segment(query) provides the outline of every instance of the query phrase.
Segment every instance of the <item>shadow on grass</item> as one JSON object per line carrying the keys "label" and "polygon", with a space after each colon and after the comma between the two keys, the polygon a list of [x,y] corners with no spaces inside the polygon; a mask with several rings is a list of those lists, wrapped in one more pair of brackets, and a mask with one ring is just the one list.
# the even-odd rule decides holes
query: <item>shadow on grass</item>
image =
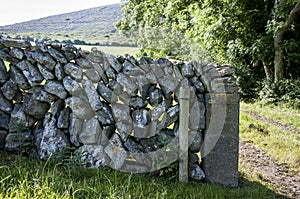
{"label": "shadow on grass", "polygon": [[36,158],[29,158],[17,156],[0,151],[0,197],[3,198],[90,198],[256,198],[287,198],[277,194],[260,183],[251,181],[242,176],[240,179],[240,186],[237,188],[230,188],[219,185],[193,181],[185,185],[178,181],[177,173],[173,171],[167,172],[162,176],[155,174],[130,174],[121,172],[107,167],[103,167],[96,169],[84,168],[69,159],[59,159],[47,161],[42,161]]}

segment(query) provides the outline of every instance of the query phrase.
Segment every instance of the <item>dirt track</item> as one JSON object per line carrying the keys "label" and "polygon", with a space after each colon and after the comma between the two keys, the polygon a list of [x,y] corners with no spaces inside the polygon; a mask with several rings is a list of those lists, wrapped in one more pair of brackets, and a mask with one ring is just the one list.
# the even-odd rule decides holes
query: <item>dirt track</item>
{"label": "dirt track", "polygon": [[300,199],[300,175],[299,171],[297,172],[291,173],[290,169],[285,165],[276,163],[276,161],[265,153],[262,149],[248,142],[240,140],[240,163],[243,167],[247,169],[247,172],[251,173],[255,173],[261,180],[269,184],[276,189],[275,191],[279,194],[284,195],[290,198],[295,198]]}
{"label": "dirt track", "polygon": [[271,119],[267,118],[256,113],[251,111],[246,111],[244,112],[248,114],[257,120],[268,123],[269,124],[273,125],[279,128],[280,129],[295,133],[299,133],[300,135],[300,129],[296,128],[295,127],[283,124],[277,121],[275,121]]}
{"label": "dirt track", "polygon": [[[239,147],[240,151],[239,153],[240,159],[240,163],[243,167],[247,169],[249,173],[254,173],[263,181],[269,184],[276,189],[275,191],[280,194],[292,198],[300,199],[300,170],[292,172],[290,168],[286,165],[277,163],[277,161],[264,152],[264,151],[257,146],[251,143],[241,140],[240,141]],[[259,121],[265,122],[276,127],[289,132],[296,133],[300,133],[300,130],[292,126],[285,125],[281,123],[265,117],[251,111],[244,111],[248,114],[254,118]]]}

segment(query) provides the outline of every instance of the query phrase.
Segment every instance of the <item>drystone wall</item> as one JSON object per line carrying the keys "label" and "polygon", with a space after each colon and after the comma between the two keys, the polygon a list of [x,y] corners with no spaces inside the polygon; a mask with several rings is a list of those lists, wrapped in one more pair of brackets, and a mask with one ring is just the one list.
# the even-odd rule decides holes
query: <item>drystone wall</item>
{"label": "drystone wall", "polygon": [[189,177],[199,180],[206,179],[207,181],[232,186],[238,186],[238,131],[239,99],[235,80],[233,76],[234,68],[228,65],[216,66],[193,61],[185,62],[163,58],[155,60],[148,57],[135,58],[129,55],[116,57],[112,55],[105,54],[95,48],[90,51],[81,50],[71,45],[38,41],[33,44],[27,41],[4,39],[0,39],[0,149],[4,150],[32,155],[37,155],[42,159],[46,159],[55,154],[74,153],[85,166],[94,167],[105,165],[121,170],[134,173],[151,172],[167,166],[178,159],[178,142],[179,108],[178,91],[180,87],[188,87],[191,91],[189,116]]}

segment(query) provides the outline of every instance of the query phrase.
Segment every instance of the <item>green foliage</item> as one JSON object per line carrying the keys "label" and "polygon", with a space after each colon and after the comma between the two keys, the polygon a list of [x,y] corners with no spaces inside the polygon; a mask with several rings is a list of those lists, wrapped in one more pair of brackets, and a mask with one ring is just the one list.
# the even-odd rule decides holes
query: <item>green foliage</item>
{"label": "green foliage", "polygon": [[[288,78],[292,78],[297,79],[295,78],[300,78],[300,41],[299,39],[297,40],[293,38],[291,38],[285,42],[284,47],[286,54],[285,64],[286,66],[286,77]],[[298,29],[300,30],[300,23]],[[298,38],[300,38],[300,34],[298,33],[299,34]],[[300,21],[300,16],[299,19]]]}
{"label": "green foliage", "polygon": [[[141,54],[155,57],[160,56],[173,56],[182,60],[192,59],[218,63],[228,63],[236,66],[238,72],[236,74],[239,80],[240,92],[242,97],[248,99],[252,99],[257,97],[262,84],[265,82],[266,74],[264,67],[269,69],[271,78],[274,74],[274,59],[275,55],[274,44],[274,37],[295,5],[298,0],[282,0],[278,1],[268,0],[264,1],[258,0],[233,1],[219,0],[186,0],[182,1],[176,0],[162,0],[142,1],[130,0],[122,7],[123,13],[123,17],[116,23],[116,27],[125,35],[132,36],[142,50]],[[284,35],[285,77],[290,78],[295,78],[299,77],[300,59],[299,55],[300,27],[300,16],[298,15]]]}
{"label": "green foliage", "polygon": [[[267,18],[262,10],[266,6],[260,1],[255,2],[235,1],[231,3],[222,0],[214,1],[210,0],[200,1],[192,0],[188,1],[168,0],[162,1],[149,1],[143,2],[129,1],[129,3],[123,6],[123,18],[119,20],[116,26],[125,34],[136,34],[146,43],[144,47],[148,47],[147,42],[150,39],[153,41],[153,37],[147,38],[152,31],[163,30],[162,32],[168,35],[173,41],[177,39],[183,43],[187,40],[191,43],[196,43],[200,44],[201,50],[209,52],[216,62],[229,62],[227,50],[232,43],[242,42],[243,48],[239,51],[249,48],[253,41],[257,39],[257,33],[264,32],[264,28]],[[161,45],[155,45],[158,50],[165,47]],[[160,41],[166,45],[171,41]],[[157,41],[162,34],[154,34],[154,36],[158,36]],[[171,37],[175,33],[181,37]],[[137,45],[143,45],[139,41]]]}
{"label": "green foliage", "polygon": [[246,101],[252,101],[258,98],[259,97],[259,93],[258,91],[263,87],[263,83],[261,80],[263,77],[263,70],[261,67],[257,66],[251,66],[246,67],[238,65],[236,68],[235,74],[237,78],[237,84],[239,89],[239,93],[242,99]]}
{"label": "green foliage", "polygon": [[300,79],[293,80],[291,79],[284,79],[277,85],[271,82],[263,84],[265,85],[263,89],[261,90],[259,94],[262,101],[263,102],[270,103],[274,103],[276,104],[284,102],[288,103],[291,106],[295,108],[300,108]]}

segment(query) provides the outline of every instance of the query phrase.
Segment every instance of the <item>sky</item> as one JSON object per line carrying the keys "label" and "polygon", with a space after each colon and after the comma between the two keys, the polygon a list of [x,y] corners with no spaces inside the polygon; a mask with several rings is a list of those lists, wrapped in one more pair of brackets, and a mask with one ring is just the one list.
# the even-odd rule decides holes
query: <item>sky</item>
{"label": "sky", "polygon": [[122,1],[120,0],[0,0],[0,26],[12,24],[31,20],[49,16],[54,15],[66,13],[85,9],[89,8],[98,7],[104,5],[119,3]]}

